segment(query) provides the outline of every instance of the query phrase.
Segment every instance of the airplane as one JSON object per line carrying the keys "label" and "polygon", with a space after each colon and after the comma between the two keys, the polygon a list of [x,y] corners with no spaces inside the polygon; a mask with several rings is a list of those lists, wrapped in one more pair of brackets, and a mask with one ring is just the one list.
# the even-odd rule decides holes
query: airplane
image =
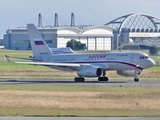
{"label": "airplane", "polygon": [[[76,82],[83,82],[85,81],[85,77],[98,77],[98,81],[108,81],[108,77],[106,76],[106,72],[112,70],[116,70],[118,75],[127,76],[135,76],[134,81],[136,82],[140,81],[138,77],[141,73],[143,69],[149,68],[155,65],[155,63],[146,53],[140,52],[126,52],[96,53],[85,53],[65,54],[52,54],[52,51],[51,51],[41,35],[33,24],[27,24],[28,31],[32,49],[33,54],[36,61],[28,62],[16,62],[14,63],[21,64],[36,65],[45,66],[50,68],[55,69],[66,71],[76,71],[78,76],[74,78],[75,83]],[[63,72],[60,73],[63,74]]]}

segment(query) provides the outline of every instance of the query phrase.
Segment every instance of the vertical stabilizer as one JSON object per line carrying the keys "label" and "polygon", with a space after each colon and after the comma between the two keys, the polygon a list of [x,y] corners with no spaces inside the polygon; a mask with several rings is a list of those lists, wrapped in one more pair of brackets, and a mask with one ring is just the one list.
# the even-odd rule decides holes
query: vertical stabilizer
{"label": "vertical stabilizer", "polygon": [[34,24],[27,24],[28,31],[31,45],[33,54],[35,56],[52,55],[50,54],[52,54],[48,46],[39,32],[36,28]]}

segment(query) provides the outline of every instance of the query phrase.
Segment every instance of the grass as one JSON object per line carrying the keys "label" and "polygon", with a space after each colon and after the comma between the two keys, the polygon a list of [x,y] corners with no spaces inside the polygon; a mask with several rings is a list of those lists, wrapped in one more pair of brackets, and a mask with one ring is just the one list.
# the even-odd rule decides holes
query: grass
{"label": "grass", "polygon": [[101,86],[103,87],[97,86],[59,86],[25,85],[0,85],[0,115],[11,116],[69,116],[160,116],[160,107],[159,109],[160,103],[160,98],[159,94],[160,92],[160,88],[156,87],[109,87]]}
{"label": "grass", "polygon": [[37,116],[45,117],[45,116],[49,117],[53,116],[54,117],[65,117],[63,116],[72,117],[80,117],[84,116],[89,117],[117,117],[115,116],[122,117],[151,117],[151,116],[155,117],[159,117],[160,115],[159,111],[157,110],[138,110],[132,110],[110,109],[97,109],[93,110],[75,109],[66,109],[42,108],[41,107],[37,109],[31,107],[27,108],[16,108],[0,107],[0,115],[3,116],[3,115],[8,116],[34,116],[39,117]]}

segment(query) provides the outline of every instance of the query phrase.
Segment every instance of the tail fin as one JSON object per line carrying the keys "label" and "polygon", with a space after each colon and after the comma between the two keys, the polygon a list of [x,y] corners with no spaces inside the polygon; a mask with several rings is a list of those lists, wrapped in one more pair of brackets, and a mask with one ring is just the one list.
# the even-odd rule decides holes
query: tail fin
{"label": "tail fin", "polygon": [[47,44],[39,32],[36,28],[34,24],[27,24],[28,31],[31,45],[33,54],[35,56],[36,56],[51,55],[52,53],[49,48]]}

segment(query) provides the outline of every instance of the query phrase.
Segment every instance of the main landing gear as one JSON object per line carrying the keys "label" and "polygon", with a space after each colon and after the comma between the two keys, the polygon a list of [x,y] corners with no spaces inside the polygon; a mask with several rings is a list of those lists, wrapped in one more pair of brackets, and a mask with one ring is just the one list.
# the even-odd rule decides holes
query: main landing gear
{"label": "main landing gear", "polygon": [[76,82],[84,82],[85,80],[85,78],[83,77],[75,77],[74,80]]}
{"label": "main landing gear", "polygon": [[103,76],[102,77],[98,77],[98,81],[108,81],[108,77],[106,77],[106,72],[107,71],[103,70]]}
{"label": "main landing gear", "polygon": [[[106,72],[107,71],[103,70],[103,74],[102,77],[98,77],[98,81],[108,81],[108,77],[106,77]],[[83,77],[75,77],[74,80],[76,82],[84,82],[85,80],[85,78]]]}

